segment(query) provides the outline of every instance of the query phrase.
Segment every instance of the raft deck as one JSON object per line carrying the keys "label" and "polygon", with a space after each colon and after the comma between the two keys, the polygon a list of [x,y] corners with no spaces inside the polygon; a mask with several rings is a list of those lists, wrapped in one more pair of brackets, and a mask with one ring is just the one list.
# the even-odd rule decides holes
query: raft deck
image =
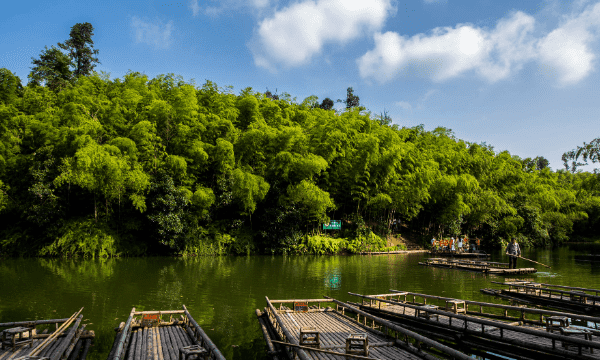
{"label": "raft deck", "polygon": [[199,355],[191,355],[191,359],[204,359],[205,354],[208,354],[208,359],[219,360],[225,360],[222,354],[202,329],[192,317],[184,305],[182,310],[154,311],[137,311],[133,308],[128,319],[119,325],[113,346],[107,360],[178,360],[180,355],[180,349],[195,345],[200,345]]}
{"label": "raft deck", "polygon": [[[361,359],[433,359],[431,353],[439,354],[456,359],[470,359],[467,355],[385,320],[378,318],[350,305],[331,298],[319,299],[270,300],[266,297],[267,305],[264,313],[257,312],[270,354],[290,358],[332,360]],[[368,352],[346,353],[347,343],[350,336],[367,336]],[[312,340],[316,339],[314,333],[318,332],[317,340],[307,345],[305,341],[308,331],[313,331]],[[329,307],[323,308],[322,304],[335,304],[336,308]]]}
{"label": "raft deck", "polygon": [[[600,314],[600,296],[596,295],[592,295],[582,290],[564,290],[547,287],[547,284],[524,282],[517,281],[513,282],[496,282],[492,281],[492,283],[508,286],[508,289],[481,289],[482,293],[520,302],[524,303],[537,304],[567,311],[585,314]],[[579,288],[584,290],[597,292],[599,290]]]}
{"label": "raft deck", "polygon": [[[592,324],[600,322],[600,318],[552,311],[470,301],[409,292],[396,292],[391,294],[367,295],[348,293],[361,298],[360,308],[376,315],[385,317],[412,330],[441,341],[449,341],[461,350],[470,349],[471,353],[486,357],[486,351],[514,358],[527,359],[546,359],[583,358],[596,359],[600,358],[598,351],[589,351],[600,348],[600,341],[592,335],[600,335],[600,331],[594,327],[586,329],[592,340],[587,340],[580,336],[576,337],[567,331],[547,332],[544,320],[550,316],[567,317],[579,323]],[[562,343],[574,345],[563,348]],[[478,311],[469,310],[469,304],[471,309],[475,307]],[[580,328],[571,326],[572,331]],[[417,297],[422,302],[416,302]]]}
{"label": "raft deck", "polygon": [[529,268],[509,269],[508,264],[491,262],[459,260],[439,258],[430,258],[423,262],[419,262],[419,265],[446,268],[479,272],[488,274],[505,275],[511,275],[535,273],[538,270],[534,268]]}
{"label": "raft deck", "polygon": [[0,323],[0,341],[2,341],[6,331],[8,343],[11,339],[9,335],[11,329],[20,328],[26,328],[32,331],[25,331],[21,334],[15,340],[21,339],[26,340],[30,338],[31,333],[32,344],[24,344],[13,350],[11,345],[5,344],[4,349],[0,348],[0,360],[15,360],[25,356],[38,356],[45,357],[51,360],[67,359],[70,360],[85,360],[90,347],[95,336],[94,331],[85,330],[86,324],[81,324],[84,315],[74,316],[70,318]]}

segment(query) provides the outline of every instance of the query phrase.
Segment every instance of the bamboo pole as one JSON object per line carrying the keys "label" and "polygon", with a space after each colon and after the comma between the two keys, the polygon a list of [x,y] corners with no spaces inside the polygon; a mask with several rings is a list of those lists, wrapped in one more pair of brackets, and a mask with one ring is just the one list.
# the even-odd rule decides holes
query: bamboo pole
{"label": "bamboo pole", "polygon": [[83,310],[83,306],[78,312],[74,314],[55,331],[51,336],[46,339],[41,343],[34,349],[31,351],[30,356],[35,356],[39,354],[45,347],[66,329],[81,312]]}
{"label": "bamboo pole", "polygon": [[92,341],[91,339],[87,339],[84,346],[81,357],[80,356],[79,360],[85,360],[90,347]]}
{"label": "bamboo pole", "polygon": [[187,317],[189,321],[194,327],[196,329],[196,333],[202,337],[204,343],[204,347],[208,349],[209,351],[213,353],[214,358],[218,360],[225,360],[224,356],[204,331],[193,318],[189,312],[185,305],[183,305],[184,312]]}
{"label": "bamboo pole", "polygon": [[83,318],[83,315],[80,315],[75,322],[72,328],[63,340],[57,347],[49,356],[50,360],[58,360],[61,358],[62,354],[67,348],[70,344],[71,341],[75,335],[80,324]]}
{"label": "bamboo pole", "polygon": [[518,258],[528,261],[544,266],[548,268],[552,268],[549,266],[536,261],[522,257],[523,256],[518,256]]}
{"label": "bamboo pole", "polygon": [[118,343],[117,349],[114,354],[114,360],[120,360],[121,352],[124,351],[123,347],[128,335],[129,335],[129,331],[133,318],[135,311],[135,306],[130,313],[130,315],[122,331],[121,339],[119,341],[119,345]]}

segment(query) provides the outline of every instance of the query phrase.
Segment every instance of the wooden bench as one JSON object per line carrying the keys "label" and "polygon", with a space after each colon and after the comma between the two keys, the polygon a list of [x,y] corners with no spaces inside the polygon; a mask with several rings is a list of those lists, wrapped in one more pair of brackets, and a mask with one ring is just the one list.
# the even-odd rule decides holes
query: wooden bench
{"label": "wooden bench", "polygon": [[311,347],[320,348],[320,332],[314,327],[301,327],[300,330],[299,345],[304,346]]}
{"label": "wooden bench", "polygon": [[[33,338],[32,334],[33,328],[29,327],[16,327],[3,331],[1,348],[4,350],[6,345],[10,345],[13,352],[17,348],[28,344],[33,348]],[[23,335],[28,332],[28,337],[24,339]],[[10,339],[7,339],[7,335],[10,335]]]}
{"label": "wooden bench", "polygon": [[199,345],[192,345],[184,347],[183,347],[179,349],[179,360],[187,360],[191,356],[196,356],[196,359],[208,360],[209,352],[204,348]]}
{"label": "wooden bench", "polygon": [[346,346],[345,350],[346,354],[368,356],[369,354],[368,335],[365,333],[358,333],[354,334],[349,334],[346,340]]}
{"label": "wooden bench", "polygon": [[428,310],[438,310],[439,307],[436,305],[424,305],[422,306],[416,310],[416,316],[424,318],[428,320],[431,320],[431,318],[436,318],[437,321],[439,321],[439,315],[430,313]]}

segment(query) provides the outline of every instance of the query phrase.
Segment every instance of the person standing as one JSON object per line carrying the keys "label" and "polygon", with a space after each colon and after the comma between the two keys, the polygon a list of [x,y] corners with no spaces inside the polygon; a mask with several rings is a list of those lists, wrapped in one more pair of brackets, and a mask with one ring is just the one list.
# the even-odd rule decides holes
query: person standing
{"label": "person standing", "polygon": [[521,250],[519,245],[516,241],[516,237],[512,237],[511,241],[508,245],[506,249],[506,253],[509,257],[509,269],[516,269],[517,259],[521,254]]}
{"label": "person standing", "polygon": [[462,252],[463,244],[462,238],[459,237],[457,240],[458,250],[457,248],[458,252]]}
{"label": "person standing", "polygon": [[455,252],[455,240],[452,236],[450,240],[451,249],[451,252]]}

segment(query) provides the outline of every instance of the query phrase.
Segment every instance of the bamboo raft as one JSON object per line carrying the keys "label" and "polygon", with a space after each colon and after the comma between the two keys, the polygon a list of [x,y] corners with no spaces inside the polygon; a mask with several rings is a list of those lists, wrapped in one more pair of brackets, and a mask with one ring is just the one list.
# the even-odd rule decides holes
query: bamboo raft
{"label": "bamboo raft", "polygon": [[419,262],[419,265],[454,269],[463,270],[486,273],[487,274],[505,275],[528,274],[537,272],[537,269],[533,268],[508,269],[508,263],[502,263],[482,261],[459,260],[442,258],[430,258],[423,262]]}
{"label": "bamboo raft", "polygon": [[[592,334],[598,336],[600,332],[593,324],[600,323],[600,318],[552,311],[463,300],[409,292],[390,290],[394,293],[374,295],[349,294],[361,298],[360,309],[395,322],[406,328],[422,334],[436,340],[448,342],[461,351],[491,359],[499,359],[497,355],[521,359],[599,359],[598,350],[600,345],[597,337],[594,341]],[[545,320],[551,317],[567,317],[573,322],[592,326],[571,326],[561,331],[555,327],[548,333]],[[592,340],[576,337],[578,329],[585,329]],[[568,348],[563,348],[562,344],[566,344]]]}
{"label": "bamboo raft", "polygon": [[[114,343],[107,360],[178,360],[181,353],[190,355],[192,359],[202,359],[225,360],[222,354],[190,314],[184,304],[183,310],[155,311],[137,311],[133,308],[126,322],[122,322],[118,327]],[[162,318],[168,315],[168,320]],[[183,358],[188,359],[187,355]]]}
{"label": "bamboo raft", "polygon": [[539,283],[519,281],[504,282],[504,283],[491,281],[493,283],[508,286],[508,289],[481,289],[482,293],[520,302],[525,303],[542,305],[553,308],[583,314],[595,314],[600,315],[600,290]]}
{"label": "bamboo raft", "polygon": [[[0,323],[0,342],[6,334],[7,340],[3,350],[0,346],[0,360],[10,360],[25,359],[33,357],[45,358],[51,360],[67,359],[72,360],[85,360],[95,335],[93,331],[85,330],[86,324],[81,324],[83,317],[80,310],[70,318]],[[21,333],[15,339],[16,348],[12,349],[12,336],[9,335],[14,332]]]}
{"label": "bamboo raft", "polygon": [[[321,299],[269,300],[267,296],[267,306],[263,312],[255,310],[268,348],[268,353],[275,359],[285,358],[306,360],[310,359],[331,360],[362,359],[423,359],[434,360],[440,357],[469,360],[467,355],[435,341],[380,318],[374,316],[346,303],[328,297]],[[360,349],[356,351],[356,338],[363,339],[359,344]],[[323,304],[335,305],[335,309],[331,307],[322,307]]]}
{"label": "bamboo raft", "polygon": [[441,251],[429,251],[429,254],[432,255],[442,257],[446,257],[467,258],[485,258],[490,257],[490,254],[485,253],[481,252],[471,253],[467,252],[463,252],[457,253],[459,252]]}

